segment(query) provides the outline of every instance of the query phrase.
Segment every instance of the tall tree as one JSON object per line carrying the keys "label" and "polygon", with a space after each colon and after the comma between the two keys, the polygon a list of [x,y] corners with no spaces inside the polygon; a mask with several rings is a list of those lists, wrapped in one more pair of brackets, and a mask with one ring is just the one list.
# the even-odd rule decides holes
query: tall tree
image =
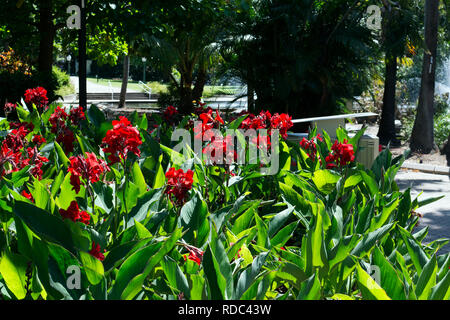
{"label": "tall tree", "polygon": [[[156,67],[168,74],[173,83],[179,96],[180,112],[189,113],[193,110],[193,100],[198,100],[202,95],[210,67],[217,61],[218,48],[216,44],[227,32],[227,28],[233,24],[233,18],[237,8],[241,5],[241,1],[213,0],[205,1],[183,0],[161,1],[158,8],[148,15],[148,19],[154,24],[158,24],[158,28],[153,28],[146,36],[148,52],[152,57]],[[179,74],[178,79],[172,75],[174,68]]]}
{"label": "tall tree", "polygon": [[411,151],[416,151],[422,153],[429,153],[435,148],[434,139],[434,123],[433,119],[434,113],[434,100],[435,84],[436,58],[438,39],[439,9],[439,0],[426,0],[425,5],[425,41],[426,49],[424,53],[423,61],[421,85],[417,113],[412,132],[410,144]]}
{"label": "tall tree", "polygon": [[2,0],[2,10],[0,10],[0,25],[6,25],[8,30],[7,38],[2,40],[2,42],[15,50],[18,54],[27,59],[27,62],[36,67],[33,72],[35,81],[48,89],[50,101],[54,98],[55,81],[52,78],[52,69],[54,58],[54,42],[57,32],[65,26],[65,21],[69,15],[66,12],[67,2],[62,0],[42,0],[38,1],[10,0]]}
{"label": "tall tree", "polygon": [[387,0],[382,0],[383,7],[382,22],[381,42],[384,53],[385,69],[384,73],[385,77],[383,99],[381,117],[378,134],[380,140],[380,144],[398,146],[400,143],[396,136],[395,124],[396,114],[396,91],[398,71],[398,60],[404,57],[407,52],[406,47],[409,42],[418,42],[420,37],[418,33],[419,27],[417,24],[417,15],[418,7],[410,0],[401,0],[394,3]]}
{"label": "tall tree", "polygon": [[374,36],[364,23],[367,2],[351,0],[263,0],[254,2],[247,20],[234,25],[235,33],[229,41],[229,48],[225,59],[248,86],[250,99],[254,90],[257,97],[254,110],[269,109],[275,112],[288,112],[295,118],[333,114],[342,111],[345,100],[361,94],[370,85],[370,70],[378,61]]}

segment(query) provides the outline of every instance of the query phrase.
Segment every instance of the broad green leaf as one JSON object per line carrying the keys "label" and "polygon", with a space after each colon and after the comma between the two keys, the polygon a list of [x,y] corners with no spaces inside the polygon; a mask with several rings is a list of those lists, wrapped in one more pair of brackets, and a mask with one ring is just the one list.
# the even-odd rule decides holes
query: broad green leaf
{"label": "broad green leaf", "polygon": [[270,249],[270,241],[268,235],[268,228],[257,212],[255,212],[254,215],[256,223],[257,232],[257,245],[262,247],[265,248]]}
{"label": "broad green leaf", "polygon": [[17,299],[21,300],[26,297],[26,282],[27,260],[25,257],[13,253],[7,252],[2,255],[0,263],[0,272],[9,290],[15,295]]}
{"label": "broad green leaf", "polygon": [[139,196],[147,191],[147,185],[143,174],[137,162],[134,162],[131,172],[131,177],[132,175],[133,182],[139,189]]}
{"label": "broad green leaf", "polygon": [[29,228],[40,237],[52,242],[59,244],[71,252],[75,253],[74,241],[73,241],[70,229],[66,225],[61,218],[55,216],[35,206],[25,202],[16,201],[14,208],[14,213],[23,221],[24,221]]}
{"label": "broad green leaf", "polygon": [[127,300],[132,299],[136,296],[141,289],[144,282],[146,278],[155,267],[165,255],[171,251],[175,245],[176,241],[178,241],[181,236],[181,229],[176,229],[169,238],[165,240],[163,244],[156,254],[152,255],[145,266],[144,271],[139,275],[132,279],[136,281],[130,282],[123,291],[121,295],[121,299]]}
{"label": "broad green leaf", "polygon": [[270,242],[271,246],[283,246],[290,239],[291,239],[294,232],[297,228],[300,221],[296,221],[291,223],[282,229],[274,236],[270,239]]}
{"label": "broad green leaf", "polygon": [[203,267],[204,273],[208,283],[208,287],[211,295],[211,299],[216,300],[225,300],[226,280],[221,273],[219,264],[217,260],[213,254],[209,245],[205,251],[203,258]]}
{"label": "broad green leaf", "polygon": [[430,300],[449,300],[450,298],[450,272],[447,272],[446,276],[432,289]]}
{"label": "broad green leaf", "polygon": [[320,192],[327,194],[331,193],[334,189],[337,183],[341,177],[338,175],[332,173],[331,171],[327,170],[316,170],[312,176],[312,180]]}
{"label": "broad green leaf", "polygon": [[151,207],[161,199],[163,193],[163,189],[153,189],[146,192],[140,196],[138,198],[135,206],[133,206],[128,214],[127,226],[130,227],[134,225],[134,221],[142,222],[147,216],[149,212]]}
{"label": "broad green leaf", "polygon": [[434,254],[433,256],[427,263],[423,268],[422,272],[420,274],[416,287],[415,294],[419,300],[426,300],[430,297],[432,288],[436,285],[437,264],[436,257]]}
{"label": "broad green leaf", "polygon": [[102,262],[94,257],[90,254],[85,252],[80,251],[80,259],[84,268],[87,277],[89,282],[93,285],[97,285],[103,279],[104,275],[104,268]]}
{"label": "broad green leaf", "polygon": [[379,193],[379,189],[376,181],[368,174],[364,171],[360,171],[360,174],[364,182],[368,188],[372,197],[374,197]]}
{"label": "broad green leaf", "polygon": [[174,260],[166,256],[161,261],[161,265],[164,272],[171,287],[176,289],[180,292],[182,292],[187,299],[190,299],[190,293],[191,293],[186,276],[184,274],[181,269]]}
{"label": "broad green leaf", "polygon": [[320,300],[321,296],[321,287],[318,275],[318,272],[314,274],[309,278],[301,284],[301,287],[299,293],[297,297],[297,300]]}
{"label": "broad green leaf", "polygon": [[261,269],[265,262],[269,252],[263,252],[256,257],[251,265],[246,268],[240,275],[236,286],[235,293],[233,299],[236,300],[240,299],[245,292],[251,285],[255,281],[259,274]]}
{"label": "broad green leaf", "polygon": [[399,226],[398,228],[406,246],[409,254],[414,265],[416,269],[419,274],[421,273],[423,268],[428,262],[429,258],[423,249],[420,243],[418,243],[416,239],[406,230]]}
{"label": "broad green leaf", "polygon": [[377,246],[373,253],[373,264],[379,267],[380,271],[380,285],[393,300],[406,300],[406,295],[404,286],[402,281],[400,275],[390,262],[389,262],[381,251]]}
{"label": "broad green leaf", "polygon": [[163,243],[159,242],[140,249],[133,254],[127,258],[121,266],[117,274],[115,282],[109,294],[108,298],[113,300],[117,300],[121,298],[122,293],[133,278],[137,275],[142,274],[149,259],[151,257],[161,248],[162,244]]}
{"label": "broad green leaf", "polygon": [[59,142],[54,141],[54,145],[59,159],[63,165],[65,169],[67,169],[70,163],[69,159],[64,152],[62,148],[58,143]]}
{"label": "broad green leaf", "polygon": [[269,222],[268,229],[268,233],[269,237],[273,237],[276,232],[280,229],[290,216],[295,208],[292,206],[288,206],[288,208],[276,214]]}
{"label": "broad green leaf", "polygon": [[364,299],[371,300],[392,300],[381,287],[377,284],[375,280],[371,278],[367,272],[362,269],[358,262],[356,265],[356,273],[358,286]]}
{"label": "broad green leaf", "polygon": [[162,188],[165,184],[166,180],[164,171],[162,167],[161,160],[162,162],[162,154],[159,158],[159,161],[157,166],[156,173],[153,183],[153,189],[157,189]]}

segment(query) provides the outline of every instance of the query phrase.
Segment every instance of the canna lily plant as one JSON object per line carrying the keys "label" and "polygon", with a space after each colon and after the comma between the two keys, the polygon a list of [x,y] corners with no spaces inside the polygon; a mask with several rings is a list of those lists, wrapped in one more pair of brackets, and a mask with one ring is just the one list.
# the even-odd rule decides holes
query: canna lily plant
{"label": "canna lily plant", "polygon": [[[285,114],[241,114],[231,118],[200,105],[192,115],[182,117],[175,107],[170,107],[159,116],[155,114],[151,119],[136,114],[111,121],[94,105],[85,110],[44,104],[39,100],[27,99],[29,105],[16,105],[18,123],[1,118],[0,243],[0,294],[3,300],[28,299],[32,300],[67,299],[111,300],[124,299],[151,300],[171,299],[268,300],[337,300],[386,299],[409,300],[430,299],[445,300],[450,298],[450,254],[440,254],[440,250],[449,240],[443,239],[428,243],[423,242],[429,230],[417,228],[419,217],[415,213],[418,208],[437,199],[413,200],[409,189],[401,193],[394,179],[405,157],[393,158],[388,149],[382,152],[369,169],[356,162],[359,139],[363,131],[351,137],[344,129],[338,129],[336,142],[325,133],[318,136],[313,129],[308,139],[295,143],[287,139],[287,133],[292,126],[291,118]],[[234,159],[232,142],[226,135],[226,129],[279,130],[279,168],[274,175],[260,174],[260,164],[245,163],[221,164],[204,156],[219,148]],[[190,152],[180,154],[171,138],[173,131],[181,128],[203,138],[201,155]],[[275,143],[270,136],[258,136],[253,143],[258,147]],[[211,128],[225,133],[221,141],[207,134]],[[250,159],[250,148],[244,150],[246,160]]]}

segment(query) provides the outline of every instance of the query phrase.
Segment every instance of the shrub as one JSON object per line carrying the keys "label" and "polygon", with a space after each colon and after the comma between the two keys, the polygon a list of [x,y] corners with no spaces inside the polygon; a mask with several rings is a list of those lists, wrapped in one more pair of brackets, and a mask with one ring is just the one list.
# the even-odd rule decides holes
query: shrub
{"label": "shrub", "polygon": [[73,84],[72,84],[70,80],[70,76],[59,68],[55,66],[53,66],[53,74],[56,80],[57,85],[57,89],[55,92],[56,95],[62,97],[75,93],[75,88]]}

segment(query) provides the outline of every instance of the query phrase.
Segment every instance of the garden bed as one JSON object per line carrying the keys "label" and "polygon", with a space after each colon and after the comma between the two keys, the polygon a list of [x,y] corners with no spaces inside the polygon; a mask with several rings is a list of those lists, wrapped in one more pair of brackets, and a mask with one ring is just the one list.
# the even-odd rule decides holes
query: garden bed
{"label": "garden bed", "polygon": [[[370,170],[354,161],[362,131],[351,137],[341,127],[336,132],[337,140],[312,132],[298,144],[287,141],[287,132],[293,126],[290,115],[263,111],[256,115],[242,114],[232,119],[223,119],[221,113],[200,105],[192,116],[182,116],[174,106],[150,116],[157,126],[149,127],[148,118],[136,113],[111,121],[95,106],[65,110],[55,105],[48,105],[44,89],[28,90],[24,101],[30,106],[10,106],[21,121],[13,122],[3,119],[0,123],[3,138],[1,147],[2,175],[0,182],[0,294],[4,300],[26,299],[41,300],[77,299],[102,300],[134,299],[139,300],[275,300],[448,299],[450,295],[450,254],[441,254],[439,249],[449,241],[442,238],[423,245],[428,230],[416,230],[419,217],[415,210],[437,199],[417,200],[408,191],[400,192],[394,178],[405,159],[383,150]],[[234,149],[233,138],[242,149]],[[187,137],[183,144],[179,144],[179,137]]]}

